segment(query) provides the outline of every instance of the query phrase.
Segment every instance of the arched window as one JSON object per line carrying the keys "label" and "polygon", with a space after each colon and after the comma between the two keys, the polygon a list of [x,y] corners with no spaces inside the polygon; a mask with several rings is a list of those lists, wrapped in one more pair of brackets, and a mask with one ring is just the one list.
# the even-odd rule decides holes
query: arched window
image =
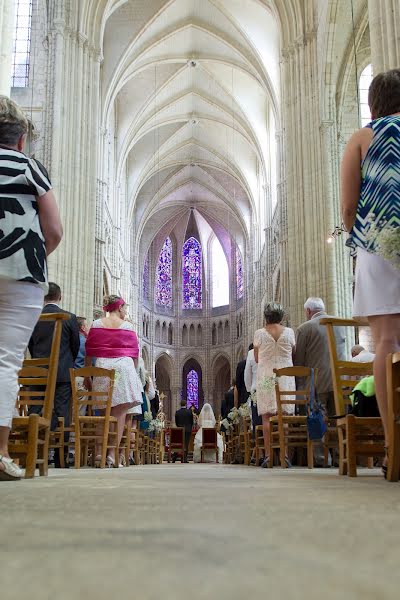
{"label": "arched window", "polygon": [[369,88],[373,78],[372,65],[368,64],[364,69],[361,74],[359,81],[359,94],[360,108],[361,128],[368,124],[371,120],[371,116],[370,109],[368,103],[368,94]]}
{"label": "arched window", "polygon": [[32,8],[33,0],[17,0],[16,5],[15,27],[13,47],[12,66],[12,87],[16,87],[23,88],[28,86],[29,80],[30,53],[31,49]]}
{"label": "arched window", "polygon": [[182,253],[182,268],[183,290],[183,301],[182,305],[183,309],[202,309],[202,252],[201,245],[196,238],[190,237],[183,246]]}
{"label": "arched window", "polygon": [[212,269],[212,307],[225,306],[229,304],[229,273],[228,264],[221,244],[218,238],[214,237],[211,247]]}
{"label": "arched window", "polygon": [[193,404],[197,410],[199,403],[199,382],[198,373],[193,369],[187,374],[187,405],[188,409]]}
{"label": "arched window", "polygon": [[156,280],[155,301],[157,305],[172,308],[172,244],[169,236],[165,241],[159,257],[156,275]]}
{"label": "arched window", "polygon": [[240,251],[238,247],[236,245],[236,282],[237,298],[238,300],[242,298],[243,298],[243,270],[242,259]]}
{"label": "arched window", "polygon": [[149,266],[148,257],[146,257],[146,258],[143,269],[143,280],[142,284],[143,292],[143,299],[148,301],[149,297]]}

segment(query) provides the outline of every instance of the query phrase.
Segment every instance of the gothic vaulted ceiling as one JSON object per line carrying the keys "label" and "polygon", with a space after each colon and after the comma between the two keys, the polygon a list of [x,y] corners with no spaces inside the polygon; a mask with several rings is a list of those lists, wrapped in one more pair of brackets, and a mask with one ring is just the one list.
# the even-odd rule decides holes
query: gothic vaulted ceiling
{"label": "gothic vaulted ceiling", "polygon": [[111,0],[103,7],[102,24],[102,100],[104,129],[114,131],[115,147],[114,164],[116,185],[126,185],[126,198],[139,252],[144,252],[157,235],[160,240],[188,217],[193,206],[222,240],[224,230],[243,248],[255,224],[262,219],[265,203],[265,190],[274,176],[275,130],[279,123],[279,43],[280,30],[274,6],[259,0]]}

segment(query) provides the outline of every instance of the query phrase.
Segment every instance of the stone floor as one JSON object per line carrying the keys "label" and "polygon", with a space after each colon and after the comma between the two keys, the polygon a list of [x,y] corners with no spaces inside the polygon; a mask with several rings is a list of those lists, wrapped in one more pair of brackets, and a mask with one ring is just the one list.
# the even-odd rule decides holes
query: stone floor
{"label": "stone floor", "polygon": [[49,478],[0,484],[0,600],[128,599],[171,600],[274,598],[278,600],[397,599],[400,593],[400,484],[388,484],[374,471],[366,471],[358,479],[339,478],[336,471],[295,469],[288,471],[229,466],[176,464],[172,465],[133,467],[116,470],[51,471]]}

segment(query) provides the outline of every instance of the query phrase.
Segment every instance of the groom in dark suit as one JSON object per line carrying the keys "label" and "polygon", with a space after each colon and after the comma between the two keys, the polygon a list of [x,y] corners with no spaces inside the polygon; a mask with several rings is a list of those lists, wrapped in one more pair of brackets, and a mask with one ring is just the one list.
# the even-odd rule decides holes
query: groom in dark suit
{"label": "groom in dark suit", "polygon": [[[74,367],[74,363],[79,351],[80,343],[78,322],[75,315],[60,308],[61,296],[61,288],[56,284],[50,281],[48,293],[45,297],[42,313],[66,313],[70,315],[69,320],[63,321],[57,378],[54,400],[54,406],[51,425],[51,430],[55,430],[58,423],[58,417],[64,417],[65,427],[69,426],[71,396],[72,392],[69,369]],[[54,327],[54,322],[38,322],[32,334],[28,347],[32,358],[41,358],[50,356]],[[55,455],[55,466],[60,467],[59,456]]]}
{"label": "groom in dark suit", "polygon": [[188,462],[187,457],[189,444],[190,442],[193,425],[193,414],[191,409],[186,408],[186,402],[183,398],[181,401],[181,408],[175,412],[175,423],[177,427],[184,428],[185,432],[185,462]]}

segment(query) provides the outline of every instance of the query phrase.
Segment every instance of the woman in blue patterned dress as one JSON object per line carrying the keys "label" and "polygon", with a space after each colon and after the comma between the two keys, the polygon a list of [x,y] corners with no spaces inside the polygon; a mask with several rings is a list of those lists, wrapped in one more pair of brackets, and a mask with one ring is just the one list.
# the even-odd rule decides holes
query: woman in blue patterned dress
{"label": "woman in blue patterned dress", "polygon": [[350,234],[348,242],[357,252],[356,279],[353,313],[355,317],[367,317],[375,344],[376,357],[374,363],[374,371],[377,399],[385,433],[386,447],[388,442],[388,418],[385,362],[387,354],[400,350],[400,68],[376,75],[370,86],[368,99],[372,117],[372,122],[352,136],[346,147],[342,161],[341,178],[342,212],[344,225]]}

